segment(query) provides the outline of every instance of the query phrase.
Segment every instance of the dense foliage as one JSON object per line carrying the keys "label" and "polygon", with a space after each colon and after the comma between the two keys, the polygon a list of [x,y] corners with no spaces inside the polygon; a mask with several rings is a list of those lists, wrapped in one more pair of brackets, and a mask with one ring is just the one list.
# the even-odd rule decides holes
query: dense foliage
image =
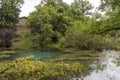
{"label": "dense foliage", "polygon": [[34,61],[32,56],[28,56],[30,57],[16,59],[16,60],[10,63],[11,68],[10,68],[3,73],[5,74],[0,75],[0,79],[3,80],[27,80],[25,79],[30,80],[64,80],[69,79],[74,76],[75,73],[79,73],[83,70],[83,66],[79,63],[75,63],[71,64],[60,62],[54,63],[56,62],[49,62],[51,63],[39,61]]}
{"label": "dense foliage", "polygon": [[86,0],[73,0],[75,1],[71,4],[73,8],[76,8],[81,10],[84,15],[87,15],[92,13],[89,11],[93,8],[92,5],[91,3],[90,5],[90,2]]}
{"label": "dense foliage", "polygon": [[19,16],[21,4],[23,4],[23,0],[0,0],[0,47],[10,47],[12,45],[12,41],[14,34],[14,29],[12,30],[10,29],[15,28],[15,24],[17,21]]}
{"label": "dense foliage", "polygon": [[120,17],[120,3],[119,5],[120,1],[118,0],[101,0],[101,4],[99,8],[100,10],[105,12],[105,16],[107,16],[103,18],[105,19],[102,21],[102,28],[104,29],[103,32],[114,30],[119,30],[120,29],[120,25],[119,21]]}
{"label": "dense foliage", "polygon": [[[42,0],[40,5],[37,6],[35,11],[31,13],[28,19],[29,19],[31,30],[32,28],[32,35],[34,35],[35,36],[33,40],[33,47],[41,49],[45,49],[50,47],[53,45],[58,44],[59,44],[59,48],[72,48],[90,50],[88,49],[101,50],[106,49],[115,48],[115,46],[113,46],[114,42],[112,42],[111,38],[107,36],[109,35],[112,36],[108,33],[104,33],[108,31],[106,30],[112,31],[109,29],[113,28],[112,29],[114,28],[116,24],[118,25],[120,23],[116,20],[118,23],[115,24],[111,24],[113,23],[113,20],[115,20],[118,13],[117,11],[115,16],[114,17],[110,17],[113,15],[111,14],[106,15],[110,18],[106,18],[102,19],[100,14],[98,12],[92,13],[89,11],[93,8],[89,1],[83,0],[76,0],[70,5],[69,5],[65,3],[61,0],[60,1],[56,0],[57,1],[49,0]],[[90,15],[94,17],[89,17]],[[102,7],[101,10],[103,9]],[[50,44],[51,46],[49,46]]]}
{"label": "dense foliage", "polygon": [[[71,27],[71,28],[67,30],[64,45],[63,43],[63,47],[71,48],[75,48],[79,50],[100,50],[100,51],[104,49],[112,48],[111,43],[110,42],[106,40],[107,39],[98,34],[90,34],[87,32],[82,32],[86,30],[82,30],[85,26],[84,25],[80,23],[77,23],[73,26],[75,27]],[[77,25],[76,24],[79,24],[79,26]]]}
{"label": "dense foliage", "polygon": [[[30,38],[29,42],[32,41],[31,47],[37,49],[48,49],[53,47],[54,48],[67,48],[86,49],[84,50],[92,49],[99,50],[111,48],[115,48],[113,46],[114,42],[111,38],[113,37],[114,31],[112,30],[117,30],[120,28],[119,25],[119,12],[120,14],[119,2],[118,0],[114,1],[114,0],[109,1],[107,0],[101,0],[101,5],[99,6],[99,10],[104,12],[103,16],[97,11],[93,13],[90,11],[94,8],[90,2],[86,0],[74,0],[74,2],[70,5],[66,3],[61,0],[41,0],[40,5],[36,6],[36,10],[31,13],[28,18],[29,22],[29,25],[28,25],[31,29],[31,35],[29,35]],[[0,12],[0,39],[0,46],[3,47],[9,47],[12,45],[13,39],[15,35],[15,24],[17,21],[20,10],[21,4],[23,4],[23,0],[1,0],[0,3]],[[119,31],[118,33],[115,33],[115,35],[118,35]],[[116,40],[114,41],[119,41],[120,40]],[[112,42],[113,44],[110,43]]]}

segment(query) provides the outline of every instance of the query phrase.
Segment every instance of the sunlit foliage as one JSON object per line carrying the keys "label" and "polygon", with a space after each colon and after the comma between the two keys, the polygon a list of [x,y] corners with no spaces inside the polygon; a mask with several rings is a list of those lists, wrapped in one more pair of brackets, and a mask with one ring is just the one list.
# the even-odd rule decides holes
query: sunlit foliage
{"label": "sunlit foliage", "polygon": [[33,61],[33,57],[32,56],[28,56],[30,57],[16,59],[16,60],[11,63],[10,62],[11,68],[4,72],[4,74],[0,75],[0,79],[3,80],[14,80],[12,79],[19,80],[26,80],[26,79],[32,80],[36,79],[34,80],[54,80],[69,79],[73,76],[74,76],[75,73],[79,73],[83,70],[83,66],[79,63],[67,64],[69,63],[58,62],[54,63],[56,62],[50,62],[50,63],[39,61]]}

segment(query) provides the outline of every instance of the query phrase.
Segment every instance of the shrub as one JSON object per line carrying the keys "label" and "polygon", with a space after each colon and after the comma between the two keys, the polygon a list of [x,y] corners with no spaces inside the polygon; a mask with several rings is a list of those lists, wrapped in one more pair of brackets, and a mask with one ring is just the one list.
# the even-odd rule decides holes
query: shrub
{"label": "shrub", "polygon": [[76,26],[72,27],[69,29],[68,30],[66,33],[65,39],[63,47],[68,48],[72,48],[86,50],[92,50],[90,49],[95,50],[100,50],[113,48],[112,42],[113,43],[110,39],[98,34],[91,34],[88,32],[82,29],[86,26],[84,26],[80,24],[78,25],[74,25]]}
{"label": "shrub", "polygon": [[54,62],[49,63],[40,61],[33,61],[31,57],[27,57],[25,58],[21,58],[17,59],[11,63],[10,62],[11,68],[6,71],[5,71],[3,75],[0,75],[1,80],[62,80],[67,78],[67,79],[72,77],[75,73],[77,73],[81,72],[81,71],[83,67],[82,65],[78,63],[70,64],[65,63],[61,62],[54,63]]}

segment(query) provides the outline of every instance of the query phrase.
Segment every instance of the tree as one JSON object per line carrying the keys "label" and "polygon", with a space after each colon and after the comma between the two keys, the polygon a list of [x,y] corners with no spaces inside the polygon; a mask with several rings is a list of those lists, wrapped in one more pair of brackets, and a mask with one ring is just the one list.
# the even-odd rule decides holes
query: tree
{"label": "tree", "polygon": [[32,30],[32,34],[34,35],[34,40],[33,38],[34,42],[33,40],[34,47],[43,49],[44,48],[46,47],[49,42],[51,42],[51,38],[53,34],[53,27],[51,23],[52,23],[53,16],[57,13],[56,12],[54,8],[50,6],[44,6],[40,7],[42,6],[37,6],[36,9],[36,11],[32,12],[28,18],[30,25],[30,26]]}
{"label": "tree", "polygon": [[108,32],[112,30],[119,30],[120,28],[120,22],[119,24],[120,18],[120,0],[101,0],[101,4],[99,8],[101,10],[107,13],[104,15],[106,16],[105,20],[102,21],[101,30],[101,32],[107,32],[108,30]]}
{"label": "tree", "polygon": [[39,33],[36,34],[33,40],[33,42],[34,46],[32,47],[36,48],[45,49],[43,48],[47,47],[47,45],[51,43],[52,39],[51,41],[51,37],[53,36],[52,26],[49,24],[48,24],[44,25],[44,26],[41,30],[41,31],[40,35]]}
{"label": "tree", "polygon": [[[3,44],[1,45],[0,46],[1,47],[10,47],[11,45],[12,36],[11,31],[12,33],[11,29],[15,26],[15,22],[16,23],[19,16],[20,10],[21,5],[23,4],[23,0],[0,0],[0,30],[1,28],[0,32],[1,30],[0,35],[0,44]],[[5,33],[2,33],[3,32]]]}
{"label": "tree", "polygon": [[84,15],[88,15],[92,12],[89,11],[93,8],[92,5],[88,2],[90,1],[84,0],[74,0],[74,2],[70,5],[74,8],[76,8],[81,10]]}
{"label": "tree", "polygon": [[100,9],[104,11],[105,10],[113,10],[120,7],[120,0],[101,0],[101,4],[99,8]]}
{"label": "tree", "polygon": [[55,9],[53,7],[49,6],[45,6],[41,7],[42,6],[37,6],[36,9],[36,11],[32,12],[28,18],[29,19],[30,27],[36,29],[35,33],[39,33],[38,32],[40,33],[41,29],[45,26],[43,25],[50,24],[51,24],[53,15],[57,14],[56,13]]}
{"label": "tree", "polygon": [[56,7],[64,2],[62,1],[64,0],[41,0],[40,5],[42,6],[46,5],[44,6],[50,6],[51,4],[52,7]]}
{"label": "tree", "polygon": [[80,9],[76,8],[70,7],[67,12],[67,15],[73,19],[76,20],[83,20],[84,16],[84,15]]}
{"label": "tree", "polygon": [[17,23],[17,20],[19,16],[21,4],[23,4],[23,0],[0,0],[1,4],[0,5],[1,6],[0,9],[0,28],[4,28],[3,27],[5,28],[12,27],[12,26],[16,21]]}
{"label": "tree", "polygon": [[67,14],[68,13],[66,13],[69,8],[69,5],[64,2],[62,1],[64,0],[41,0],[41,1],[40,5],[43,6],[48,6],[53,7],[56,12],[52,18],[52,23],[51,23],[53,26],[53,31],[57,31],[64,35],[65,31],[66,31],[66,27],[70,25],[69,24],[70,19]]}
{"label": "tree", "polygon": [[64,0],[41,0],[40,5],[41,6],[51,6],[55,8],[58,13],[62,13],[66,12],[66,11],[69,7],[69,5],[64,2],[62,1]]}
{"label": "tree", "polygon": [[69,16],[67,16],[64,14],[56,14],[53,18],[52,23],[53,27],[53,31],[56,31],[63,35],[65,35],[65,33],[67,29],[71,24],[72,20]]}

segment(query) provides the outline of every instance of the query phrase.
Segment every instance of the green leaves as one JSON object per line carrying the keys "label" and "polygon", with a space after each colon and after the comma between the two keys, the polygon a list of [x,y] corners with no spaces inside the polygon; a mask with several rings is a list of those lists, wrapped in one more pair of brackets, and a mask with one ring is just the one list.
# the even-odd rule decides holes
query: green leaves
{"label": "green leaves", "polygon": [[51,42],[51,38],[53,34],[53,30],[51,29],[53,29],[52,22],[53,16],[54,16],[56,12],[54,8],[50,6],[49,7],[47,6],[42,6],[44,7],[37,6],[36,8],[38,9],[34,12],[30,14],[29,19],[30,26],[32,29],[33,33],[35,36],[33,40],[35,41],[33,43],[34,47],[38,48],[36,47],[38,47],[42,49],[46,46]]}
{"label": "green leaves", "polygon": [[[46,45],[57,44],[65,46],[68,45],[68,47],[70,47],[82,49],[93,49],[93,48],[98,50],[102,49],[106,47],[106,42],[104,42],[104,36],[101,36],[102,33],[112,29],[118,29],[119,27],[119,8],[115,9],[114,8],[114,12],[111,11],[107,12],[107,13],[103,20],[103,18],[101,14],[96,11],[93,15],[92,13],[92,17],[87,16],[90,15],[91,12],[89,11],[93,8],[92,5],[86,0],[74,0],[74,2],[70,5],[68,5],[61,0],[42,0],[40,5],[36,7],[36,11],[32,12],[29,17],[30,26],[32,30],[32,33],[35,35],[33,43],[36,47],[41,47],[43,48],[48,46]],[[107,1],[110,5],[111,1],[105,0],[103,0],[103,1],[103,3],[107,3]],[[94,41],[98,41],[97,45],[96,43],[95,45]],[[101,39],[102,41],[98,40]],[[101,46],[101,47],[99,46],[100,44]],[[98,34],[100,35],[95,35]],[[58,43],[61,42],[63,43]],[[106,4],[105,6],[107,6]],[[117,22],[114,22],[115,21]],[[97,38],[99,39],[96,39]]]}
{"label": "green leaves", "polygon": [[120,5],[120,3],[119,5],[120,1],[118,0],[101,0],[101,4],[99,8],[101,9],[99,10],[102,10],[106,12],[106,15],[104,16],[107,16],[105,20],[103,20],[101,27],[102,30],[100,31],[104,32],[108,32],[113,30],[117,30],[120,29],[120,28],[119,24],[120,26],[119,21],[120,17],[119,19],[120,13],[120,7],[119,9]]}
{"label": "green leaves", "polygon": [[13,60],[11,64],[10,62],[10,66],[12,66],[11,68],[7,70],[4,74],[0,75],[1,80],[14,80],[12,79],[19,80],[26,80],[26,78],[30,80],[36,79],[37,80],[47,80],[49,79],[56,80],[69,79],[74,76],[75,73],[79,73],[83,70],[83,66],[79,63],[75,62],[77,63],[67,64],[69,63],[57,62],[48,62],[50,63],[46,62],[38,61],[33,61],[32,58],[34,56],[28,56],[30,57],[16,59],[14,62]]}
{"label": "green leaves", "polygon": [[64,10],[60,11],[60,7],[59,7],[56,9],[50,5],[46,6],[47,5],[43,6],[38,6],[36,7],[36,11],[32,12],[29,17],[28,19],[29,19],[30,26],[32,30],[32,33],[38,37],[34,37],[35,42],[32,43],[35,44],[36,47],[42,47],[42,49],[44,45],[44,47],[51,43],[57,43],[58,41],[59,36],[56,34],[62,34],[60,35],[64,36],[67,29],[67,27],[69,27],[71,25],[72,19],[64,13]]}
{"label": "green leaves", "polygon": [[20,11],[20,8],[23,3],[23,0],[0,0],[0,47],[10,47],[12,43],[12,40],[14,33],[11,29],[14,27],[15,27],[15,25],[18,19]]}
{"label": "green leaves", "polygon": [[31,13],[29,17],[30,27],[42,29],[41,28],[45,26],[43,25],[50,24],[52,22],[52,18],[54,14],[55,16],[55,9],[53,7],[49,6],[42,6],[44,7],[37,6],[36,8],[37,10],[36,11]]}
{"label": "green leaves", "polygon": [[[0,10],[0,26],[1,24],[0,28],[3,27],[5,28],[10,27],[11,27],[13,22],[14,24],[17,20],[19,15],[21,5],[23,4],[23,0],[1,0],[1,2],[0,7],[1,5]],[[6,24],[3,23],[2,25],[2,22],[6,22]],[[5,25],[8,24],[8,26]]]}
{"label": "green leaves", "polygon": [[90,14],[90,11],[93,7],[92,6],[89,2],[90,1],[84,0],[74,0],[74,1],[71,6],[74,8],[80,9],[84,15],[86,15]]}
{"label": "green leaves", "polygon": [[37,48],[44,49],[47,45],[51,43],[51,38],[53,34],[52,27],[53,26],[49,25],[46,24],[41,30],[40,34],[38,33],[36,34],[33,40],[34,42],[33,43],[35,48]]}
{"label": "green leaves", "polygon": [[101,0],[101,4],[99,8],[104,11],[105,10],[109,10],[107,11],[114,10],[120,7],[120,0]]}

